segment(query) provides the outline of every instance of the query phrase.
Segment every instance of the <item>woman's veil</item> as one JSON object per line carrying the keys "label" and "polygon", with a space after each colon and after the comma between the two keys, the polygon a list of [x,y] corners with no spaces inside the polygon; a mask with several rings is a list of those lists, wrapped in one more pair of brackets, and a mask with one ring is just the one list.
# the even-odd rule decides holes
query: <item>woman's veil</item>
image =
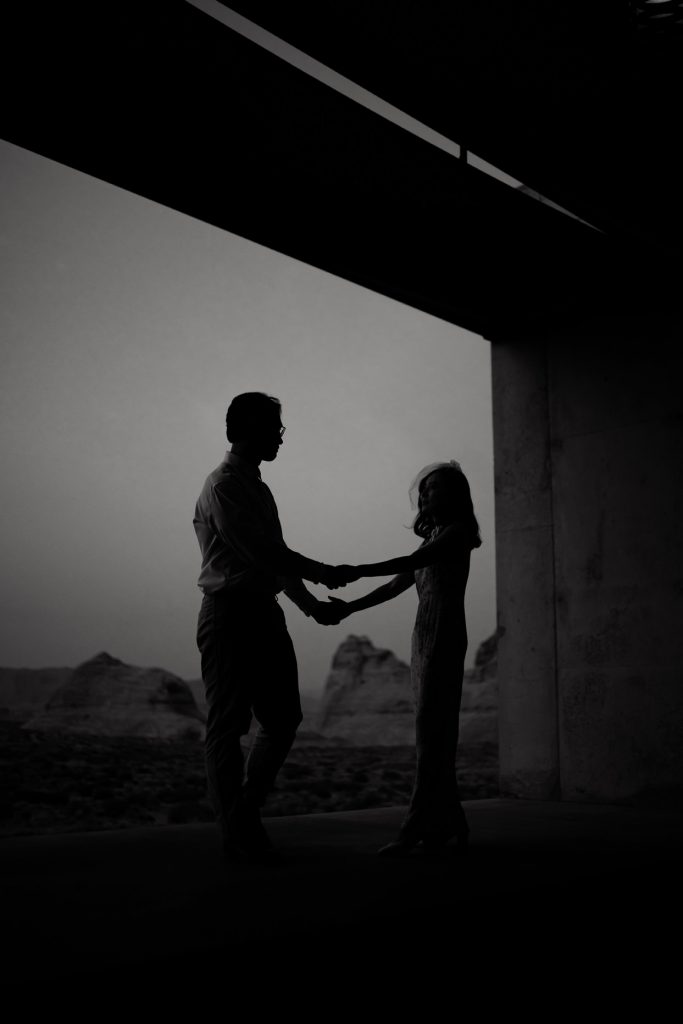
{"label": "woman's veil", "polygon": [[417,510],[418,506],[419,488],[422,481],[435,470],[448,469],[463,472],[460,465],[456,460],[451,460],[447,462],[438,462],[430,464],[421,469],[410,485],[409,494],[411,509]]}

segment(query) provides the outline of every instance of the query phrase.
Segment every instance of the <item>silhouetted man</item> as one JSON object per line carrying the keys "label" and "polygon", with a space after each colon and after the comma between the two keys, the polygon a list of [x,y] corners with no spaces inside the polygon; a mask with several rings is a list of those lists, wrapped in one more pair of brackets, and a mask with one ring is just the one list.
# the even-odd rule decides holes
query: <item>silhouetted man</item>
{"label": "silhouetted man", "polygon": [[[222,463],[208,476],[196,505],[194,525],[203,558],[198,584],[204,595],[199,616],[197,637],[208,708],[205,755],[209,791],[221,831],[225,859],[271,862],[277,858],[260,819],[260,810],[289,751],[302,718],[295,653],[277,596],[282,591],[307,615],[324,625],[338,621],[328,603],[319,601],[305,588],[302,579],[335,587],[345,584],[340,571],[294,552],[285,545],[274,497],[261,478],[259,464],[276,459],[284,432],[279,401],[261,392],[239,394],[230,404],[226,417],[226,433],[231,446]],[[244,767],[240,738],[249,731],[253,713],[259,726]]]}

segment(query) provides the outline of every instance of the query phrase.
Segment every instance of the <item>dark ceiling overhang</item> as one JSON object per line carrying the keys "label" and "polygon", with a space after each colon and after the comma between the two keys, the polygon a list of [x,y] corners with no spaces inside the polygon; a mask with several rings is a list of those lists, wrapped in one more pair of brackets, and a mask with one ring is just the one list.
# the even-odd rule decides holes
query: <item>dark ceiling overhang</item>
{"label": "dark ceiling overhang", "polygon": [[679,0],[464,0],[448,3],[419,0],[348,0],[334,5],[305,0],[274,4],[260,0],[218,0],[287,41],[581,217],[606,230],[666,244],[680,253],[683,224],[683,162],[679,140],[683,86],[683,2]]}
{"label": "dark ceiling overhang", "polygon": [[[324,86],[181,0],[139,0],[108,6],[72,4],[43,11],[15,9],[4,17],[7,56],[2,71],[5,101],[0,130],[5,139],[162,204],[238,234],[489,337],[544,331],[555,322],[660,301],[662,277],[637,240],[595,231],[495,181]],[[422,46],[420,5],[412,5],[417,22],[415,45]]]}

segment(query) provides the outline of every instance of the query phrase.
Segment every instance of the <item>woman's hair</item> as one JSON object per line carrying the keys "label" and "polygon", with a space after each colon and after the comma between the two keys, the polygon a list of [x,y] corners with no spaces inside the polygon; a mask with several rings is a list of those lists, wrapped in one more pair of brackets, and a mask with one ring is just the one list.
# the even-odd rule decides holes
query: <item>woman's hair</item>
{"label": "woman's hair", "polygon": [[250,392],[237,395],[231,402],[226,413],[226,433],[228,441],[235,442],[250,436],[263,423],[269,424],[281,416],[281,404],[277,398],[260,392]]}
{"label": "woman's hair", "polygon": [[416,478],[411,488],[411,496],[415,495],[418,512],[413,524],[414,533],[423,538],[428,538],[434,527],[434,522],[420,509],[420,499],[425,482],[434,473],[441,474],[450,491],[452,497],[453,519],[469,528],[471,535],[470,543],[472,548],[480,547],[482,543],[479,526],[474,511],[469,484],[466,477],[457,463],[451,462],[430,467]]}

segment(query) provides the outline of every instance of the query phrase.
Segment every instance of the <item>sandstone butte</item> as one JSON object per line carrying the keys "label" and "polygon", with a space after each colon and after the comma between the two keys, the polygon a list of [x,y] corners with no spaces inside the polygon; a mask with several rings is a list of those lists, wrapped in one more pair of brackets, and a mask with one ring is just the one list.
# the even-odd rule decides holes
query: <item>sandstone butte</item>
{"label": "sandstone butte", "polygon": [[[32,669],[0,669],[0,718],[19,722],[28,730],[171,739],[204,739],[206,711],[201,680],[184,680],[163,669],[131,666],[103,652],[74,668]],[[368,637],[349,635],[335,651],[321,700],[314,705],[304,700],[305,719],[300,731],[300,742],[340,743],[357,746],[414,744],[414,709],[409,667],[387,649],[376,648]],[[497,743],[496,635],[479,646],[473,668],[465,673],[460,720],[461,749],[483,743]]]}
{"label": "sandstone butte", "polygon": [[[338,738],[357,745],[400,745],[414,743],[414,705],[409,666],[397,658],[391,650],[376,648],[367,636],[350,635],[337,649],[325,687],[317,723],[317,730],[327,738]],[[497,744],[497,720],[496,639],[495,634],[479,646],[474,667],[465,673],[460,720],[460,742],[462,747],[488,742]]]}
{"label": "sandstone butte", "polygon": [[130,736],[166,739],[175,738],[202,739],[205,717],[198,707],[190,688],[185,681],[161,668],[145,668],[129,665],[103,652],[75,668],[67,678],[49,697],[42,708],[24,723],[24,728],[39,731],[75,732],[111,736]]}

